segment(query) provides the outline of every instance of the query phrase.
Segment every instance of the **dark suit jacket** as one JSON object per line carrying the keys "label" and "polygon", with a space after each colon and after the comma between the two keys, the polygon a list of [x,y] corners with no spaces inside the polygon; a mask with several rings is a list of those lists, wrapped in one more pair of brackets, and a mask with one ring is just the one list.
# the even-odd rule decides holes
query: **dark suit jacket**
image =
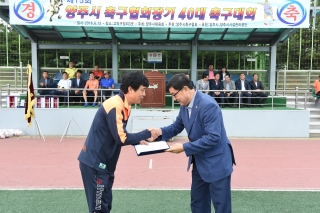
{"label": "dark suit jacket", "polygon": [[[241,84],[241,80],[239,79],[235,82],[236,90],[241,90],[242,88]],[[244,83],[245,87],[246,90],[251,90],[251,87],[248,81],[246,80],[245,81]]]}
{"label": "dark suit jacket", "polygon": [[256,86],[254,81],[250,81],[249,83],[252,90],[261,89],[259,90],[264,90],[264,88],[261,81],[257,81],[257,86]]}
{"label": "dark suit jacket", "polygon": [[[221,81],[225,80],[223,78],[222,71],[218,72],[220,75],[220,81]],[[229,72],[227,71],[226,70],[226,74],[229,74],[231,76]]]}
{"label": "dark suit jacket", "polygon": [[235,163],[231,144],[227,136],[223,121],[221,110],[215,100],[209,96],[200,92],[196,91],[196,95],[194,101],[190,117],[186,106],[180,106],[180,111],[174,123],[166,127],[161,128],[162,130],[162,140],[170,139],[180,133],[185,129],[188,134],[189,142],[183,144],[185,154],[189,157],[188,166],[188,171],[192,162],[192,158],[195,158],[198,171],[202,179],[207,182],[212,182],[223,179],[231,174],[233,170],[232,164]]}
{"label": "dark suit jacket", "polygon": [[86,80],[85,80],[81,78],[80,77],[79,87],[77,84],[77,78],[73,78],[72,80],[71,78],[71,87],[74,88],[84,88],[86,84]]}
{"label": "dark suit jacket", "polygon": [[[39,87],[46,88],[53,88],[53,79],[51,78],[47,78],[47,86],[41,86]],[[45,85],[45,79],[43,78],[41,78],[39,83],[44,83]]]}
{"label": "dark suit jacket", "polygon": [[221,81],[220,80],[216,86],[216,81],[214,80],[210,82],[210,90],[223,90],[223,82]]}

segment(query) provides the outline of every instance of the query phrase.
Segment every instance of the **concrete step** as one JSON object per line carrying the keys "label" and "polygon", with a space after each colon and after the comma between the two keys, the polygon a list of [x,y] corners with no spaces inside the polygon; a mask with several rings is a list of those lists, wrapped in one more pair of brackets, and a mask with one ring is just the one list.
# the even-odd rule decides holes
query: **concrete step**
{"label": "concrete step", "polygon": [[320,122],[310,122],[309,125],[310,130],[320,130]]}
{"label": "concrete step", "polygon": [[320,122],[320,114],[318,115],[310,115],[310,122]]}
{"label": "concrete step", "polygon": [[319,129],[317,130],[313,129],[309,131],[309,137],[312,138],[320,138],[320,130]]}

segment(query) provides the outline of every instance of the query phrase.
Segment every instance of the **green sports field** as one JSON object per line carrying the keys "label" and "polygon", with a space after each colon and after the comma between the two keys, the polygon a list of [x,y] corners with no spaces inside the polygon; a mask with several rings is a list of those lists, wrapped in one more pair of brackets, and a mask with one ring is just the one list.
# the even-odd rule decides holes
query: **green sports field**
{"label": "green sports field", "polygon": [[[16,190],[10,191],[0,191],[0,213],[58,213],[62,212],[75,213],[86,213],[87,209],[85,196],[83,190]],[[232,191],[233,213],[316,213],[320,212],[320,192],[296,191]],[[189,204],[190,196],[188,190],[114,190],[114,199],[112,212],[117,213],[183,213],[190,212]]]}

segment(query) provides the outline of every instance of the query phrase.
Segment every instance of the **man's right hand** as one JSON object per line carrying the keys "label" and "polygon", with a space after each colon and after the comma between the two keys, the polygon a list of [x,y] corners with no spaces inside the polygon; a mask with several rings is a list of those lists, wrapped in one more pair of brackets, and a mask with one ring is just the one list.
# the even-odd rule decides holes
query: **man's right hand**
{"label": "man's right hand", "polygon": [[44,86],[44,83],[40,82],[40,84],[39,82],[40,86]]}
{"label": "man's right hand", "polygon": [[151,132],[151,138],[147,139],[150,141],[153,141],[161,135],[162,135],[162,130],[159,128],[151,128],[147,129]]}

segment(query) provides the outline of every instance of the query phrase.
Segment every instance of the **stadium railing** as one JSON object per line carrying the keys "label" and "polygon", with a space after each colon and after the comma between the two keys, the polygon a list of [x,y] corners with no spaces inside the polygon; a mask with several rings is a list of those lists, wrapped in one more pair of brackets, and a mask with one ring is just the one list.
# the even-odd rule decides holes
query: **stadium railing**
{"label": "stadium railing", "polygon": [[[259,92],[263,92],[268,94],[268,97],[264,105],[268,109],[275,110],[280,108],[278,107],[286,107],[293,108],[306,109],[307,105],[310,100],[310,90],[300,90],[286,90],[285,92],[290,95],[294,97],[294,103],[288,104],[285,96],[280,96],[276,94],[282,94],[285,90],[264,90]],[[40,108],[61,108],[60,104],[64,104],[67,105],[62,107],[72,108],[70,100],[71,97],[80,97],[80,102],[73,102],[76,104],[84,103],[82,97],[84,96],[71,96],[70,93],[71,90],[82,90],[84,89],[72,88],[68,89],[48,88],[34,88],[36,98],[58,98],[59,105],[55,107],[48,107],[40,106]],[[23,108],[25,103],[27,88],[12,88],[8,87],[6,88],[0,88],[0,107],[5,108],[14,108],[19,107]],[[37,92],[40,90],[48,90],[52,91],[57,90],[67,90],[67,99],[70,101],[64,102],[59,100],[66,96],[59,95],[41,95]],[[179,105],[170,94],[166,94],[166,109],[170,109],[172,110],[176,109]],[[121,90],[119,89],[98,89],[98,98],[97,102],[103,102],[103,95],[102,91],[111,91],[112,96],[117,93]],[[237,97],[237,109],[241,109],[241,97],[239,93]],[[225,92],[225,90],[199,90],[202,92]],[[134,105],[133,108],[136,109],[140,109],[140,105]],[[228,90],[228,92],[240,92],[237,90]],[[246,92],[257,92],[256,90],[246,90]],[[261,105],[259,104],[254,104],[253,100],[250,106]],[[251,97],[251,101],[255,98],[259,99],[262,97]],[[92,99],[92,95],[88,96],[88,100]],[[219,102],[220,97],[215,97]],[[245,100],[242,104],[246,105]],[[22,91],[18,93],[13,91]],[[39,106],[38,102],[36,107]],[[244,96],[243,99],[247,99]],[[92,102],[91,100],[87,102]],[[159,108],[160,110],[164,108]],[[227,103],[224,104],[227,106]]]}

